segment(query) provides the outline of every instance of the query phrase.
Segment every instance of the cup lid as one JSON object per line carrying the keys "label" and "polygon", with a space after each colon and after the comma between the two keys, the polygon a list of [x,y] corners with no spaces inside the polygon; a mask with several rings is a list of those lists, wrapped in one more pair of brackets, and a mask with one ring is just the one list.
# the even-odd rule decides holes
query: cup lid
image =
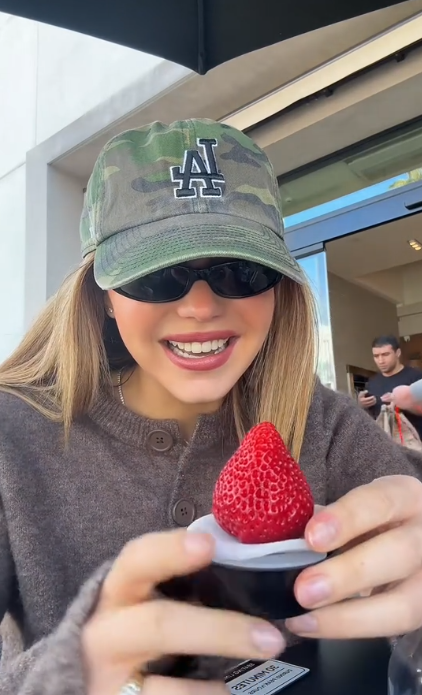
{"label": "cup lid", "polygon": [[269,543],[255,544],[244,544],[223,530],[219,525],[212,514],[196,519],[188,528],[187,531],[208,533],[213,536],[216,546],[213,562],[219,564],[231,567],[270,570],[295,568],[302,567],[322,561],[326,558],[326,554],[313,551],[304,539],[296,539]]}

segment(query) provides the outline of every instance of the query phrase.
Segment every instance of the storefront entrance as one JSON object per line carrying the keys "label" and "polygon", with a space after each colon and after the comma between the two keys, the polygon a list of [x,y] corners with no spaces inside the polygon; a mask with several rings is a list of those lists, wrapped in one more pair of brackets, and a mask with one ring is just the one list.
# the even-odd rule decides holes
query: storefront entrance
{"label": "storefront entrance", "polygon": [[[319,375],[325,385],[354,394],[374,371],[371,349],[372,340],[379,335],[392,334],[400,337],[405,362],[422,368],[422,127],[420,123],[408,127],[379,143],[365,145],[305,172],[299,172],[280,181],[286,224],[286,241],[307,274],[315,293],[319,311]],[[306,203],[312,207],[300,209]]]}

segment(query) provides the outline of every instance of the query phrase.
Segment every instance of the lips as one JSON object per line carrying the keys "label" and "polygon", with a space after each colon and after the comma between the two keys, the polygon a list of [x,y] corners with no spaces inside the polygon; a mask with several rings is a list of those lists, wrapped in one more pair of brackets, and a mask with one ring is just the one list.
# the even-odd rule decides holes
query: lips
{"label": "lips", "polygon": [[211,332],[178,334],[173,334],[161,342],[165,352],[170,361],[177,366],[190,371],[208,371],[216,369],[223,366],[229,359],[233,351],[238,336],[230,331],[215,331]]}

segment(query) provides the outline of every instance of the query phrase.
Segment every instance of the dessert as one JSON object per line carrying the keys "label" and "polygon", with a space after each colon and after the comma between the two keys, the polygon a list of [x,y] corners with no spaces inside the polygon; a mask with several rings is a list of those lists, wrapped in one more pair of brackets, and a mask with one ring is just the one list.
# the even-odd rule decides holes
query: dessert
{"label": "dessert", "polygon": [[286,447],[273,424],[266,422],[255,426],[246,436],[240,446],[222,470],[215,486],[212,513],[197,519],[189,526],[189,531],[209,533],[214,538],[215,548],[212,564],[202,570],[201,586],[208,589],[201,595],[209,602],[212,597],[212,606],[242,612],[272,620],[285,619],[307,611],[296,600],[294,587],[297,577],[304,568],[323,561],[327,554],[315,552],[304,539],[305,528],[315,509],[311,491],[304,475]]}
{"label": "dessert", "polygon": [[291,455],[275,427],[270,422],[265,422],[252,428],[221,472],[214,490],[212,511],[215,521],[223,530],[243,544],[264,544],[303,538],[305,527],[314,512],[314,500],[308,483],[298,464]]}

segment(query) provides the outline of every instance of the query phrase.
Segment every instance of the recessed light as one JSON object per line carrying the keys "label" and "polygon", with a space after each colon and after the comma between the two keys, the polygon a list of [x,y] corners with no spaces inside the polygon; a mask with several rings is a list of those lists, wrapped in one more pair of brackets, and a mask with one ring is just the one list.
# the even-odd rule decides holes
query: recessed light
{"label": "recessed light", "polygon": [[415,239],[410,239],[412,240],[408,240],[408,244],[410,245],[413,250],[417,251],[421,251],[422,249],[422,243]]}

